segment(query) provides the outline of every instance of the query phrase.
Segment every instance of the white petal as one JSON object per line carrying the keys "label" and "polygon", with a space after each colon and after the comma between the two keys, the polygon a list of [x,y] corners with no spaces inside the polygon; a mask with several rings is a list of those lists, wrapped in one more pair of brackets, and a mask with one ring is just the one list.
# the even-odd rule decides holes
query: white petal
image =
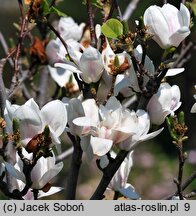
{"label": "white petal", "polygon": [[196,113],[196,103],[192,106],[191,111],[191,113]]}
{"label": "white petal", "polygon": [[79,117],[75,119],[74,118],[73,123],[76,125],[86,127],[96,127],[96,123],[94,121],[93,122],[91,118],[85,117]]}
{"label": "white petal", "polygon": [[24,104],[16,110],[14,114],[14,118],[16,118],[20,120],[20,126],[21,140],[23,140],[23,144],[28,144],[26,143],[36,135],[42,132],[43,126],[42,119],[41,121],[41,116],[33,109],[29,106]]}
{"label": "white petal", "polygon": [[80,73],[78,74],[83,73],[76,67],[78,66],[74,65],[75,64],[70,62],[69,64],[63,63],[55,63],[54,66],[57,67],[63,68],[63,69],[72,71],[74,73]]}
{"label": "white petal", "polygon": [[64,87],[67,82],[68,82],[70,78],[71,72],[62,68],[55,68],[48,65],[48,68],[51,76],[60,87]]}
{"label": "white petal", "polygon": [[93,152],[95,155],[102,156],[106,154],[111,149],[113,142],[112,140],[100,138],[91,136],[91,138],[90,143],[93,150]]}
{"label": "white petal", "polygon": [[174,76],[181,73],[186,69],[182,68],[175,68],[173,69],[169,69],[166,74],[165,76],[168,76],[166,77],[170,76]]}
{"label": "white petal", "polygon": [[64,104],[59,100],[55,100],[46,104],[41,110],[41,115],[43,120],[44,126],[47,124],[50,126],[55,133],[57,137],[61,135],[63,132],[66,126],[67,122],[67,113]]}

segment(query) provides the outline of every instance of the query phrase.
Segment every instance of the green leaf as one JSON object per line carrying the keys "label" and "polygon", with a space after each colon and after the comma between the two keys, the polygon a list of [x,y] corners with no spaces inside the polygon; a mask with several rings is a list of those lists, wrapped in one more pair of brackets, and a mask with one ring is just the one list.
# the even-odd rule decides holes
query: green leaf
{"label": "green leaf", "polygon": [[49,15],[50,9],[49,4],[47,0],[45,0],[42,2],[42,6],[43,14],[45,17],[48,13]]}
{"label": "green leaf", "polygon": [[67,15],[56,8],[52,6],[50,9],[50,12],[53,13],[58,14],[56,15],[64,17]]}
{"label": "green leaf", "polygon": [[196,3],[191,3],[191,8],[195,16],[196,16]]}
{"label": "green leaf", "polygon": [[119,36],[123,34],[123,26],[121,22],[118,20],[113,18],[111,19],[110,19],[103,24],[101,28],[102,32],[106,37],[111,38],[118,39]]}

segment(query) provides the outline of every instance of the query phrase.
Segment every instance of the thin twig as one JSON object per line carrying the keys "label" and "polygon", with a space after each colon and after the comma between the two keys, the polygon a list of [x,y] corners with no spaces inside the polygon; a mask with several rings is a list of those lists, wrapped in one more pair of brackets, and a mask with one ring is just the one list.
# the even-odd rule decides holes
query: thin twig
{"label": "thin twig", "polygon": [[[196,171],[194,171],[191,175],[191,176],[186,179],[182,185],[182,191],[184,191],[196,178]],[[173,196],[177,196],[178,194],[178,189],[177,191],[170,195],[167,195],[169,196],[162,198],[165,200],[170,200]]]}
{"label": "thin twig", "polygon": [[70,148],[62,153],[56,157],[56,164],[60,162],[61,162],[67,158],[72,155],[74,149],[75,148],[71,147]]}
{"label": "thin twig", "polygon": [[134,11],[136,9],[138,4],[140,0],[132,0],[128,5],[123,15],[123,20],[128,20],[130,18]]}
{"label": "thin twig", "polygon": [[178,145],[180,146],[177,146],[178,152],[179,165],[178,178],[176,182],[177,187],[178,191],[178,193],[180,200],[183,200],[182,187],[182,179],[183,173],[184,161],[185,163],[182,147],[182,145]]}
{"label": "thin twig", "polygon": [[[2,33],[0,31],[0,41],[2,45],[4,51],[7,56],[9,55],[9,53],[8,46]],[[12,68],[14,65],[14,64],[12,60],[13,59],[8,58],[8,60]]]}
{"label": "thin twig", "polygon": [[123,20],[123,16],[120,8],[118,2],[118,0],[114,0],[114,4],[116,9],[118,13],[118,16],[121,21]]}
{"label": "thin twig", "polygon": [[91,45],[94,47],[96,47],[97,42],[97,38],[96,38],[94,25],[93,16],[92,4],[91,0],[87,0],[87,4],[88,20],[90,29],[91,41]]}

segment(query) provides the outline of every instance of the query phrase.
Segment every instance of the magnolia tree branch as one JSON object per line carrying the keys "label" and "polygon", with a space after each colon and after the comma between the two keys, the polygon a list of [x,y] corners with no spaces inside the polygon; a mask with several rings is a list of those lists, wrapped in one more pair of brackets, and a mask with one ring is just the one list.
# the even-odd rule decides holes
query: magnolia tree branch
{"label": "magnolia tree branch", "polygon": [[118,153],[118,154],[114,160],[110,161],[109,165],[104,169],[103,170],[103,176],[96,190],[90,199],[93,200],[100,200],[104,198],[103,193],[104,195],[105,190],[106,190],[108,185],[112,179],[112,178],[116,172],[119,168],[121,164],[124,160],[128,154],[130,152],[122,150]]}
{"label": "magnolia tree branch", "polygon": [[94,24],[93,15],[92,4],[91,0],[87,0],[87,5],[88,19],[90,31],[91,39],[91,44],[94,48],[95,46],[96,48],[97,40],[95,32]]}
{"label": "magnolia tree branch", "polygon": [[68,134],[73,143],[73,148],[74,148],[72,156],[71,164],[68,175],[67,182],[66,195],[66,199],[70,200],[74,200],[76,196],[77,181],[78,181],[79,172],[82,161],[82,155],[83,151],[82,151],[80,143],[80,139],[75,137],[69,133]]}
{"label": "magnolia tree branch", "polygon": [[136,9],[138,4],[140,0],[132,0],[128,5],[123,15],[123,20],[128,20],[130,18],[134,11]]}

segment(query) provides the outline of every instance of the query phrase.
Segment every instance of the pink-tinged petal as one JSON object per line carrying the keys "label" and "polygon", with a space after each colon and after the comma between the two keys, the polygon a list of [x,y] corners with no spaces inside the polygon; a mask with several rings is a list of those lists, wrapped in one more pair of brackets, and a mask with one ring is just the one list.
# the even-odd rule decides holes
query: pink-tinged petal
{"label": "pink-tinged petal", "polygon": [[91,118],[92,122],[94,122],[95,126],[99,121],[99,112],[98,112],[99,110],[95,100],[93,99],[88,99],[84,101],[83,100],[82,104],[84,111],[86,117]]}
{"label": "pink-tinged petal", "polygon": [[63,69],[72,71],[74,73],[78,73],[78,74],[82,73],[77,67],[74,63],[69,62],[69,64],[67,63],[55,63],[54,66],[57,67],[63,68]]}
{"label": "pink-tinged petal", "polygon": [[[151,6],[145,11],[144,16],[144,24],[147,26],[149,33],[153,35],[153,39],[163,48],[163,47],[168,46],[169,42],[168,37],[168,35],[170,35],[168,24],[163,15],[160,7],[156,6]],[[160,27],[161,25],[161,29]]]}
{"label": "pink-tinged petal", "polygon": [[50,64],[52,65],[57,62],[61,62],[65,57],[66,51],[64,47],[59,40],[55,39],[57,40],[51,40],[47,45],[45,50],[46,52],[46,54]]}
{"label": "pink-tinged petal", "polygon": [[182,68],[172,68],[174,69],[169,69],[166,74],[165,76],[168,77],[169,76],[173,76],[177,75],[181,73],[186,69]]}
{"label": "pink-tinged petal", "polygon": [[112,146],[113,142],[112,140],[100,138],[91,136],[90,143],[94,154],[98,156],[102,156],[106,154],[108,152],[109,152]]}
{"label": "pink-tinged petal", "polygon": [[89,83],[93,82],[93,83],[97,82],[100,78],[103,72],[104,67],[103,66],[101,55],[98,50],[90,46],[86,49],[84,51],[80,59],[79,67],[82,72],[83,72],[81,75],[82,79],[87,83]]}
{"label": "pink-tinged petal", "polygon": [[161,48],[165,49],[172,46],[176,46],[177,48],[183,39],[184,40],[190,33],[189,27],[190,21],[190,13],[187,8],[183,5],[181,3],[180,12],[177,8],[170,4],[164,4],[162,8],[156,6],[152,6],[147,9],[144,14],[144,22],[147,27],[149,32],[153,35],[153,39],[158,43]]}
{"label": "pink-tinged petal", "polygon": [[67,112],[63,103],[59,100],[55,100],[46,104],[41,110],[41,115],[43,120],[44,126],[47,125],[49,125],[55,133],[57,137],[61,135],[65,129],[67,122]]}

